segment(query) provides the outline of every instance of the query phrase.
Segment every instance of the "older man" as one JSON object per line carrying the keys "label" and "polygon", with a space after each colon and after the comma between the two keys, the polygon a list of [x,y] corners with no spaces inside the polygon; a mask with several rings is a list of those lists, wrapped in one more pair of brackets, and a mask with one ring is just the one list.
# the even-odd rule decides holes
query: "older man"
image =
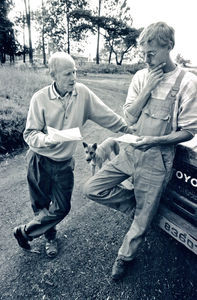
{"label": "older man", "polygon": [[[142,32],[139,41],[141,49],[148,67],[137,72],[134,76],[130,85],[127,98],[124,107],[124,113],[128,124],[133,125],[133,132],[139,137],[137,142],[132,145],[128,145],[119,155],[105,166],[93,177],[88,181],[84,188],[85,194],[91,199],[99,203],[111,206],[126,213],[130,213],[135,205],[135,212],[133,221],[129,230],[126,235],[120,248],[112,270],[112,278],[116,280],[120,279],[124,275],[129,262],[133,260],[147,230],[157,210],[161,194],[167,183],[170,179],[176,144],[191,139],[197,131],[197,119],[196,115],[197,107],[197,79],[195,75],[183,70],[174,63],[170,56],[170,53],[174,46],[174,29],[162,22],[158,22],[150,25]],[[122,190],[119,185],[124,180],[130,176],[133,178],[134,192],[135,198],[130,197],[127,190]]]}
{"label": "older man", "polygon": [[75,63],[71,56],[62,52],[57,52],[50,57],[49,64],[50,73],[54,81],[50,86],[45,87],[34,94],[31,101],[24,133],[24,139],[29,146],[28,161],[28,172],[27,176],[32,206],[35,216],[28,224],[18,226],[14,230],[14,235],[21,247],[28,250],[31,248],[29,241],[44,234],[46,238],[46,254],[50,257],[54,257],[57,253],[56,229],[55,227],[69,212],[71,206],[70,202],[73,188],[74,180],[73,175],[74,163],[73,154],[76,148],[76,141],[63,142],[59,143],[52,139],[47,133],[47,126],[62,130],[77,127],[81,128],[88,119],[114,132],[129,132],[127,125],[123,119],[108,107],[88,88],[84,85],[76,82],[76,68]]}

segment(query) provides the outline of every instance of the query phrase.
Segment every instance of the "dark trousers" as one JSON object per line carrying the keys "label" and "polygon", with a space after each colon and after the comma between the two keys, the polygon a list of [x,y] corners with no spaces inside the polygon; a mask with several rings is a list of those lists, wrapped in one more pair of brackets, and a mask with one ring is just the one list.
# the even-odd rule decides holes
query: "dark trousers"
{"label": "dark trousers", "polygon": [[55,226],[69,213],[71,206],[71,198],[74,182],[74,176],[73,172],[74,168],[74,159],[72,158],[68,160],[57,162],[35,153],[31,151],[29,159],[27,177],[32,207],[35,215],[32,221],[31,221],[25,225],[25,230],[30,239],[37,237],[44,234],[47,239],[54,239],[56,235],[56,231]]}

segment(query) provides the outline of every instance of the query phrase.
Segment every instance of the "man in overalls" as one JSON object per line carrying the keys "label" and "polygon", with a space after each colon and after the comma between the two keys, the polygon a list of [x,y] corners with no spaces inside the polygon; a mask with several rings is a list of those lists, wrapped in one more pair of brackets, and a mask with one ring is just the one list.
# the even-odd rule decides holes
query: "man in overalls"
{"label": "man in overalls", "polygon": [[[125,118],[129,125],[133,125],[133,133],[139,137],[137,142],[132,145],[127,145],[112,161],[107,164],[93,177],[88,181],[84,187],[84,191],[87,197],[97,202],[108,206],[128,214],[132,215],[134,206],[135,208],[134,218],[129,230],[125,236],[112,269],[112,279],[117,280],[123,277],[129,262],[133,260],[147,230],[157,210],[162,192],[170,178],[171,174],[176,144],[191,139],[197,131],[197,119],[196,115],[197,107],[197,79],[195,75],[184,71],[173,62],[170,56],[170,52],[174,46],[174,30],[165,23],[159,22],[147,27],[141,34],[139,40],[139,44],[147,64],[147,68],[139,71],[135,74],[130,85],[124,109]],[[134,190],[134,197],[132,192],[122,188],[119,184],[130,176],[132,179]]]}

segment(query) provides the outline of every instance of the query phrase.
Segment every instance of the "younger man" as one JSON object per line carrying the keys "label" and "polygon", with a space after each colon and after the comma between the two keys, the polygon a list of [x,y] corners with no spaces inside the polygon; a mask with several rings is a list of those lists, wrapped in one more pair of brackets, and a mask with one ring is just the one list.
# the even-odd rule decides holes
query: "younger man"
{"label": "younger man", "polygon": [[[158,208],[160,197],[170,178],[171,174],[176,144],[182,142],[189,140],[197,133],[197,79],[195,75],[183,70],[174,63],[170,56],[170,53],[174,46],[174,29],[161,21],[150,25],[142,32],[139,38],[139,44],[144,55],[145,60],[147,64],[147,68],[139,71],[135,74],[130,85],[124,109],[125,118],[129,125],[133,125],[133,133],[139,136],[138,142],[127,146],[122,152],[106,165],[93,177],[87,182],[84,188],[85,194],[91,199],[99,203],[107,205],[126,213],[130,214],[135,205],[135,212],[133,221],[129,230],[125,236],[112,270],[112,278],[115,280],[122,278],[129,262],[133,260],[140,246],[146,232]],[[118,185],[130,176],[133,180],[135,200],[130,191],[122,188]]]}

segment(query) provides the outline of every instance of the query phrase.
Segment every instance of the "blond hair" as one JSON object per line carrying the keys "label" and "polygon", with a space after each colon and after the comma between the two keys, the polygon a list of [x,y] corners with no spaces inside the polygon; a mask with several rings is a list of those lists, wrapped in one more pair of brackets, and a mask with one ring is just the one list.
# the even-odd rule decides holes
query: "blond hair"
{"label": "blond hair", "polygon": [[139,37],[138,44],[141,46],[145,44],[149,44],[152,40],[156,40],[159,46],[163,47],[171,45],[172,50],[173,49],[175,42],[174,33],[174,29],[166,24],[165,22],[158,22],[150,25],[142,31]]}

